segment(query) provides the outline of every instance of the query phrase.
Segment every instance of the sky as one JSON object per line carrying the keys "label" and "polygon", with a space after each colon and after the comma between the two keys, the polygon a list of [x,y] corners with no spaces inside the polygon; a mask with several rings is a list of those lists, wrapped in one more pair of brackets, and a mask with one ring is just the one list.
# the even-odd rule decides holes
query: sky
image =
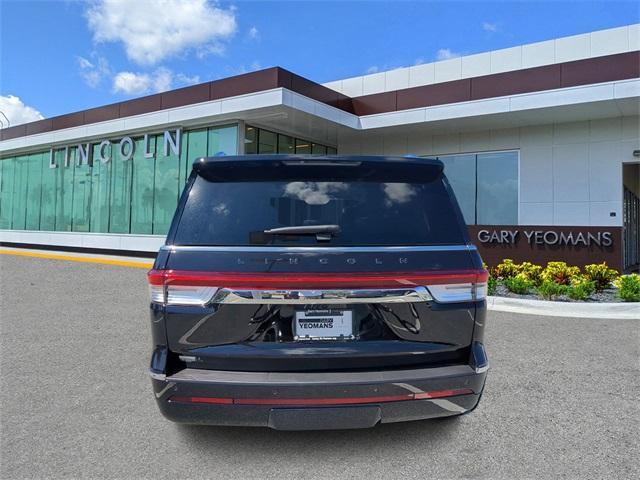
{"label": "sky", "polygon": [[[431,1],[326,1],[322,2],[300,1],[128,0],[50,1],[0,0],[0,109],[12,125],[94,107],[131,98],[274,66],[280,66],[319,83],[370,73],[640,22],[640,4],[636,1],[511,1],[493,2]],[[6,127],[7,120],[0,115],[0,123]]]}

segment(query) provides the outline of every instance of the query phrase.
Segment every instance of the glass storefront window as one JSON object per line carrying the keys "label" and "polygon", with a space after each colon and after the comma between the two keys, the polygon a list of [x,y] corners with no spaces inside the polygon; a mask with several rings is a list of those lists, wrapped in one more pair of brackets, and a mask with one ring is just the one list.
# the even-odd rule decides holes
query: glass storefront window
{"label": "glass storefront window", "polygon": [[293,137],[285,135],[279,134],[278,137],[278,154],[295,154],[295,142]]}
{"label": "glass storefront window", "polygon": [[[153,192],[153,225],[152,230],[153,234],[166,234],[169,228],[177,203],[179,194],[182,186],[179,183],[179,163],[177,155],[172,153],[167,156],[163,156],[164,140],[162,134],[156,137],[156,150],[159,154],[156,155],[155,178]],[[217,142],[217,136],[212,136],[209,131],[209,143]],[[219,148],[217,144],[212,147],[214,149]]]}
{"label": "glass storefront window", "polygon": [[15,162],[15,158],[9,158],[4,160],[0,160],[0,229],[11,229],[12,221],[13,197],[14,166]]}
{"label": "glass storefront window", "polygon": [[156,137],[149,136],[148,147],[148,152],[155,155],[151,158],[144,158],[144,138],[136,139],[135,144],[134,156],[131,161],[133,165],[132,180],[131,207],[131,221],[130,232],[138,234],[152,234],[152,230],[155,190],[156,150]]}
{"label": "glass storefront window", "polygon": [[310,154],[311,152],[311,142],[303,140],[297,139],[296,140],[295,154]]}
{"label": "glass storefront window", "polygon": [[467,224],[476,224],[476,155],[452,155],[438,158],[445,164],[445,173],[456,195],[461,210]]}
{"label": "glass storefront window", "polygon": [[477,224],[514,225],[518,223],[518,152],[500,152],[498,153],[478,154],[477,159]]}
{"label": "glass storefront window", "polygon": [[180,156],[169,148],[169,155],[164,156],[164,134],[150,134],[147,151],[152,157],[145,157],[144,138],[141,134],[132,137],[134,148],[132,158],[126,161],[120,157],[119,138],[103,148],[104,157],[111,160],[101,162],[98,142],[93,144],[91,150],[92,165],[76,163],[79,155],[77,145],[55,149],[53,155],[58,168],[50,168],[50,151],[0,159],[0,229],[22,229],[46,231],[63,231],[134,234],[166,234],[180,194],[195,158],[219,154],[233,155],[237,153],[238,127],[234,124],[181,132],[181,147]]}
{"label": "glass storefront window", "polygon": [[258,134],[258,129],[254,127],[247,126],[245,130],[244,145],[246,154],[258,154],[258,142],[257,138]]}
{"label": "glass storefront window", "polygon": [[42,194],[42,176],[43,162],[45,160],[45,154],[40,153],[29,155],[28,168],[27,203],[26,208],[26,219],[25,230],[38,230],[40,226],[41,200]]}
{"label": "glass storefront window", "polygon": [[329,154],[333,155],[337,154],[337,148],[327,146],[291,136],[285,134],[281,134],[251,126],[245,127],[244,143],[245,141],[245,154],[317,154],[324,155]]}
{"label": "glass storefront window", "polygon": [[273,154],[277,152],[277,135],[276,133],[260,129],[258,135],[258,153],[263,154]]}
{"label": "glass storefront window", "polygon": [[[58,168],[54,169],[49,167],[50,159],[50,153],[46,151],[42,171],[42,185],[40,219],[40,224],[39,229],[42,231],[54,231],[56,223],[57,199],[58,197],[57,192]],[[53,152],[54,158],[58,157],[57,152]],[[7,161],[1,161],[3,163]]]}
{"label": "glass storefront window", "polygon": [[[238,133],[236,124],[229,126],[222,126],[208,129],[208,143],[206,155],[210,156],[225,155],[235,155],[237,152],[237,139]],[[199,156],[203,156],[205,154],[200,154],[198,155],[191,155],[192,159],[191,161]]]}
{"label": "glass storefront window", "polygon": [[445,173],[455,193],[467,224],[508,225],[518,224],[519,155],[517,151],[456,155],[437,157],[445,164]]}
{"label": "glass storefront window", "polygon": [[131,185],[133,174],[133,164],[132,160],[125,161],[119,158],[118,150],[118,146],[114,145],[112,149],[114,155],[111,161],[112,172],[109,232],[114,233],[130,233],[131,196]]}
{"label": "glass storefront window", "polygon": [[[56,198],[55,231],[72,231],[72,216],[73,186],[75,163],[75,150],[70,147],[68,153],[65,148],[55,152],[58,168],[55,169],[56,177]],[[64,159],[67,154],[68,156],[67,167]]]}
{"label": "glass storefront window", "polygon": [[317,155],[315,154],[322,155],[326,155],[327,151],[327,150],[326,146],[314,143],[312,145],[312,154]]}
{"label": "glass storefront window", "polygon": [[25,229],[26,219],[27,190],[28,174],[28,157],[24,156],[20,156],[15,160],[13,190],[12,228],[20,230]]}
{"label": "glass storefront window", "polygon": [[[86,164],[74,166],[73,190],[72,211],[72,231],[86,232],[90,231],[90,204],[92,191],[91,172],[91,168]],[[76,150],[76,155],[80,154]]]}

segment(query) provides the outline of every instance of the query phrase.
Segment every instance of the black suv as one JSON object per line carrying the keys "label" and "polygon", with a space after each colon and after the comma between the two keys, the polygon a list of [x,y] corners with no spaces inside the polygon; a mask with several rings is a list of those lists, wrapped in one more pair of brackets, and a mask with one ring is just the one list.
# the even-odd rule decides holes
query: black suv
{"label": "black suv", "polygon": [[461,213],[439,160],[417,158],[317,156],[255,155],[196,159],[165,243],[148,275],[154,348],[151,361],[151,376],[159,408],[166,417],[177,422],[222,425],[268,426],[277,429],[323,429],[372,427],[376,424],[465,414],[476,407],[483,390],[488,364],[483,342],[487,272],[475,247],[470,242]]}

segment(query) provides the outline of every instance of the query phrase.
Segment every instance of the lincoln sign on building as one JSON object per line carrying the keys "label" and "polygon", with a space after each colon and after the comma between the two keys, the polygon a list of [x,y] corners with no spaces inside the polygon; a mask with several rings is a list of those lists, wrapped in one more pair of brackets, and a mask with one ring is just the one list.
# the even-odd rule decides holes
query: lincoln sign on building
{"label": "lincoln sign on building", "polygon": [[543,263],[557,259],[578,265],[603,261],[620,270],[637,270],[640,259],[640,24],[632,25],[319,84],[276,67],[7,128],[0,130],[0,244],[153,253],[162,243],[194,159],[204,156],[267,153],[301,154],[410,155],[442,160],[473,239],[489,266],[507,258]]}

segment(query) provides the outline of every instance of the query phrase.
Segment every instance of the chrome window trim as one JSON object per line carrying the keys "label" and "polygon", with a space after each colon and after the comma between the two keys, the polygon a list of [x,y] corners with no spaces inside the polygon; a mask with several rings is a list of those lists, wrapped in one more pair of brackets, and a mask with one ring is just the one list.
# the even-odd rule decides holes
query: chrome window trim
{"label": "chrome window trim", "polygon": [[324,305],[331,304],[385,303],[403,303],[426,302],[434,300],[425,287],[418,286],[413,288],[387,289],[335,289],[313,290],[239,290],[224,288],[219,289],[208,303],[212,304],[320,304]]}
{"label": "chrome window trim", "polygon": [[328,253],[333,252],[378,253],[437,251],[473,251],[477,249],[476,245],[466,244],[461,245],[442,245],[420,246],[400,246],[344,247],[311,246],[299,247],[269,246],[201,246],[179,245],[163,245],[160,250],[167,251],[201,251],[224,252],[261,252],[266,253],[270,252],[291,253]]}

